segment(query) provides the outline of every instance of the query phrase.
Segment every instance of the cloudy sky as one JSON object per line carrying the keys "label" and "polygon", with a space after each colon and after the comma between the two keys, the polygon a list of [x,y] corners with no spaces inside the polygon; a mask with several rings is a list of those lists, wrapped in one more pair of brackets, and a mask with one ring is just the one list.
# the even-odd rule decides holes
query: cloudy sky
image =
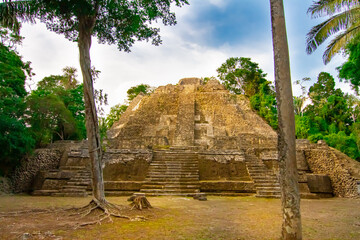
{"label": "cloudy sky", "polygon": [[[274,77],[269,0],[190,0],[190,5],[179,8],[172,8],[176,12],[178,25],[169,27],[161,27],[162,45],[157,47],[145,42],[136,43],[131,53],[119,52],[115,46],[99,45],[94,38],[91,51],[92,65],[102,72],[95,88],[103,89],[108,94],[110,107],[118,103],[123,103],[126,96],[126,92],[130,87],[143,83],[153,86],[158,86],[177,83],[179,79],[186,77],[200,77],[217,76],[216,70],[228,57],[249,57],[261,67],[268,75],[268,80],[273,81]],[[30,88],[35,89],[35,82],[50,74],[62,74],[61,69],[66,66],[73,66],[79,69],[77,44],[66,40],[63,36],[47,31],[43,24],[24,25],[21,33],[25,38],[22,46],[17,49],[26,61],[32,61],[32,66],[36,75]],[[292,81],[308,77],[315,80],[319,72],[324,71],[332,73],[335,78],[338,74],[336,69],[345,59],[341,56],[337,56],[326,67],[322,61],[322,56],[325,46],[320,47],[313,55],[307,55],[305,51],[305,43],[306,33],[322,19],[312,19],[306,14],[307,8],[311,5],[312,0],[296,1],[285,1],[285,11],[289,45],[292,77]],[[294,95],[300,95],[299,87],[293,86]],[[345,90],[350,88],[345,83],[337,85]]]}

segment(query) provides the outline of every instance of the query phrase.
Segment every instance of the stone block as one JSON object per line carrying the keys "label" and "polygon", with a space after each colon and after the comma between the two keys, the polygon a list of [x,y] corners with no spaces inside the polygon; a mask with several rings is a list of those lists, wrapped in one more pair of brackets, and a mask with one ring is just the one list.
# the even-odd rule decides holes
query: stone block
{"label": "stone block", "polygon": [[249,181],[200,181],[201,187],[200,185],[200,190],[203,192],[238,192],[249,193],[253,193],[256,191],[255,188],[254,183]]}
{"label": "stone block", "polygon": [[299,172],[298,177],[298,182],[301,183],[307,183],[307,174],[303,172]]}
{"label": "stone block", "polygon": [[141,186],[145,183],[141,181],[137,182],[138,181],[106,181],[104,182],[105,188],[105,190],[110,191],[140,191]]}
{"label": "stone block", "polygon": [[180,79],[179,84],[180,85],[200,85],[201,81],[201,79],[197,78],[182,78],[184,79]]}
{"label": "stone block", "polygon": [[299,189],[300,193],[310,193],[310,190],[307,183],[299,183]]}
{"label": "stone block", "polygon": [[199,155],[199,170],[200,180],[222,180],[245,181],[249,181],[250,177],[247,170],[246,163],[243,161],[238,161],[241,160],[241,156],[237,158],[237,155],[210,154],[204,155]]}
{"label": "stone block", "polygon": [[45,181],[45,177],[46,173],[45,171],[40,171],[36,176],[34,179],[33,185],[32,186],[32,190],[41,190],[44,182]]}
{"label": "stone block", "polygon": [[309,167],[305,157],[304,151],[300,150],[296,151],[296,157],[297,165],[297,169],[303,171],[308,171],[309,169]]}
{"label": "stone block", "polygon": [[311,193],[328,193],[332,194],[333,192],[330,177],[326,175],[314,174],[307,174],[307,181],[309,189]]}
{"label": "stone block", "polygon": [[149,164],[146,160],[142,159],[141,160],[137,159],[129,161],[125,161],[123,157],[120,162],[114,162],[116,161],[106,163],[105,167],[103,170],[104,176],[104,180],[107,181],[141,181],[145,180],[146,175],[148,171],[149,165]]}
{"label": "stone block", "polygon": [[44,190],[56,190],[61,189],[61,187],[65,185],[67,181],[68,180],[60,179],[45,179],[44,183],[43,184],[41,189]]}
{"label": "stone block", "polygon": [[90,166],[90,162],[88,157],[71,157],[69,156],[66,163],[67,166]]}

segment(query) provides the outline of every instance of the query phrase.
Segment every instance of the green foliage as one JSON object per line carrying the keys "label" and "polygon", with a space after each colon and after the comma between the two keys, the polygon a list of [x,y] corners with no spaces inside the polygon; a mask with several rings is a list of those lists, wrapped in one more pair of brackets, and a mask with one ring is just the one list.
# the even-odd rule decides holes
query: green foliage
{"label": "green foliage", "polygon": [[305,116],[295,115],[295,125],[296,137],[300,139],[306,139],[309,135],[309,133],[311,129],[311,122],[309,117]]}
{"label": "green foliage", "polygon": [[226,60],[217,70],[219,78],[226,88],[233,93],[238,94],[244,94],[249,98],[259,91],[261,84],[268,82],[265,78],[266,74],[259,68],[257,63],[252,62],[250,58],[245,58],[243,57],[239,58],[235,58],[233,57]]}
{"label": "green foliage", "polygon": [[31,129],[36,140],[38,146],[44,146],[54,140],[58,139],[62,140],[69,139],[69,136],[75,132],[76,125],[75,120],[72,116],[71,112],[67,109],[64,103],[60,97],[53,94],[48,94],[42,95],[42,92],[32,92],[27,101],[30,116],[29,123],[31,125]]}
{"label": "green foliage", "polygon": [[118,104],[112,107],[111,106],[110,112],[107,116],[105,121],[107,129],[110,129],[115,122],[119,120],[120,116],[125,112],[128,106],[126,105],[122,105]]}
{"label": "green foliage", "polygon": [[[265,79],[266,75],[259,67],[257,63],[252,62],[250,58],[242,58],[230,58],[217,69],[218,75],[223,85],[232,93],[239,94],[243,94],[250,99],[251,107],[275,129],[278,127],[275,93],[270,82]],[[210,80],[205,78],[206,81]]]}
{"label": "green foliage", "polygon": [[319,140],[325,140],[329,146],[333,147],[343,152],[354,159],[360,160],[359,149],[359,130],[358,115],[360,111],[359,106],[359,100],[354,96],[344,94],[340,89],[335,89],[335,83],[334,79],[329,73],[321,72],[318,77],[317,82],[312,85],[309,89],[308,96],[311,99],[312,103],[307,105],[302,115],[295,115],[296,125],[296,138],[307,138],[312,142],[316,142]]}
{"label": "green foliage", "polygon": [[24,63],[19,55],[8,47],[7,47],[0,43],[0,146],[1,150],[0,167],[5,175],[18,164],[21,157],[32,150],[34,146],[34,141],[29,133],[29,132],[24,121],[24,111],[26,106],[24,102],[24,99],[27,94],[25,87],[26,76],[31,74],[30,63]]}
{"label": "green foliage", "polygon": [[339,71],[339,76],[340,80],[345,80],[345,82],[350,82],[350,84],[351,88],[355,91],[357,95],[359,95],[360,77],[360,36],[357,37],[357,38],[346,46],[346,52],[348,56],[348,60],[336,69]]}
{"label": "green foliage", "polygon": [[145,84],[142,84],[135,86],[128,89],[127,94],[128,101],[131,102],[137,95],[141,93],[146,94],[148,94],[152,92],[152,88],[149,85]]}
{"label": "green foliage", "polygon": [[324,137],[321,133],[318,133],[311,135],[307,138],[313,143],[317,143],[319,140],[323,140],[324,138]]}
{"label": "green foliage", "polygon": [[329,73],[325,72],[321,72],[318,76],[317,82],[312,86],[309,89],[308,95],[314,105],[320,105],[322,100],[326,99],[330,96],[334,94],[335,90],[335,83],[334,79]]}
{"label": "green foliage", "polygon": [[64,75],[53,75],[46,77],[38,83],[38,88],[31,92],[30,96],[27,99],[28,113],[29,117],[28,122],[38,146],[43,146],[55,140],[80,140],[86,138],[85,117],[85,110],[83,96],[83,85],[78,83],[76,79],[76,69],[69,67],[63,69]]}
{"label": "green foliage", "polygon": [[12,32],[7,29],[0,27],[0,37],[1,45],[5,46],[12,50],[14,50],[15,46],[21,44],[23,39],[24,38],[15,32]]}
{"label": "green foliage", "polygon": [[357,143],[357,139],[355,135],[354,134],[346,135],[346,133],[342,131],[337,132],[339,133],[332,133],[328,135],[324,136],[324,140],[326,141],[328,145],[337,149],[348,155],[350,157],[354,159],[360,159],[360,152]]}
{"label": "green foliage", "polygon": [[299,96],[301,97],[298,97],[294,96],[293,99],[294,109],[295,115],[302,116],[303,114],[303,108],[306,98]]}
{"label": "green foliage", "polygon": [[[174,25],[176,22],[174,13],[170,11],[170,7],[173,2],[177,6],[182,6],[189,3],[187,0],[132,0],[118,1],[98,0],[94,1],[86,0],[70,0],[66,1],[46,0],[31,0],[25,1],[15,0],[10,2],[0,3],[0,23],[5,26],[14,30],[18,31],[21,26],[19,22],[33,22],[37,19],[46,24],[48,29],[57,33],[62,34],[68,39],[75,42],[79,36],[79,22],[84,20],[91,29],[85,29],[89,30],[92,36],[96,36],[100,43],[117,44],[119,50],[130,51],[130,47],[138,40],[152,40],[153,45],[159,45],[161,41],[158,28],[153,27],[152,23],[160,19],[166,25]],[[94,27],[91,26],[94,20]]]}
{"label": "green foliage", "polygon": [[311,120],[318,124],[320,131],[324,132],[329,133],[329,126],[332,125],[331,129],[333,132],[336,128],[339,131],[347,131],[352,122],[351,115],[351,110],[348,103],[348,96],[343,93],[340,89],[335,89],[335,82],[333,77],[329,73],[321,72],[318,77],[318,81],[314,85],[310,87],[308,95],[312,102],[312,104],[306,107],[306,115],[310,117]]}
{"label": "green foliage", "polygon": [[258,112],[258,114],[266,120],[273,129],[277,129],[278,125],[277,114],[276,101],[275,97],[274,92],[271,92],[269,88],[269,82],[265,82],[260,85],[259,92],[255,93],[250,99],[251,107]]}

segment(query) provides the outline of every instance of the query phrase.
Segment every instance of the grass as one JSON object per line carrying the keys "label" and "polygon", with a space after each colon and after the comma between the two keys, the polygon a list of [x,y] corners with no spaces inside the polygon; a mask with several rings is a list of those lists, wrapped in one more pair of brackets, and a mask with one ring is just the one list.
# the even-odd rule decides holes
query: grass
{"label": "grass", "polygon": [[[6,218],[0,218],[0,239],[16,239],[26,232],[50,232],[55,236],[65,239],[118,239],[125,240],[142,239],[160,240],[164,239],[179,240],[209,240],[274,239],[279,239],[282,221],[281,216],[281,203],[279,199],[264,199],[252,197],[222,197],[208,196],[208,201],[199,201],[183,197],[148,197],[154,209],[141,211],[135,210],[131,211],[131,215],[144,215],[148,221],[130,221],[122,219],[114,219],[114,222],[74,229],[70,225],[62,226],[59,222],[65,223],[67,219],[55,214],[23,216]],[[304,239],[329,239],[356,240],[360,239],[360,199],[349,199],[333,198],[318,200],[302,200],[301,205],[302,211],[303,233]],[[73,206],[83,206],[89,202],[91,198],[66,198],[19,196],[0,197],[0,211],[8,211],[41,208],[61,208]],[[113,203],[124,205],[128,204],[125,197],[109,197],[108,200]]]}

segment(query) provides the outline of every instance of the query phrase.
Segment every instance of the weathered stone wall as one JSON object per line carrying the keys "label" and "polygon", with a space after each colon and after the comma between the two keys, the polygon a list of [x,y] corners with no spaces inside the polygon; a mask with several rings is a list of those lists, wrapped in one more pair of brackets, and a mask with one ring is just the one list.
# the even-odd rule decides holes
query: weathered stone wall
{"label": "weathered stone wall", "polygon": [[206,149],[223,149],[238,150],[256,146],[275,146],[277,138],[276,132],[260,117],[251,109],[249,100],[243,96],[232,95],[217,81],[210,81],[206,84],[202,84],[200,79],[192,78],[180,79],[179,85],[169,85],[157,88],[150,96],[140,96],[131,103],[127,110],[115,124],[109,132],[109,147],[115,149],[144,149],[159,146],[200,146]]}
{"label": "weathered stone wall", "polygon": [[27,192],[31,190],[32,185],[35,178],[38,173],[43,170],[48,170],[57,168],[59,166],[60,160],[63,154],[60,149],[38,149],[34,152],[33,156],[28,158],[23,161],[20,167],[16,169],[13,175],[12,180],[15,193],[23,192]]}
{"label": "weathered stone wall", "polygon": [[[351,171],[346,163],[349,160],[347,156],[340,155],[337,150],[330,148],[326,146],[318,146],[314,145],[310,148],[303,150],[308,164],[311,171],[316,174],[325,174],[329,176],[331,180],[333,191],[336,196],[343,197],[354,197],[359,196],[357,185],[357,181],[356,176],[352,176],[350,171]],[[358,168],[356,169],[360,169],[360,162]],[[351,162],[355,162],[353,159]]]}
{"label": "weathered stone wall", "polygon": [[197,131],[198,145],[203,145],[207,144],[208,149],[242,149],[259,146],[263,147],[270,146],[275,146],[277,137],[275,131],[260,117],[251,109],[249,100],[243,96],[235,95],[231,95],[228,91],[220,90],[212,92],[202,91],[200,86],[196,96],[196,114],[197,118],[195,122],[195,126]]}
{"label": "weathered stone wall", "polygon": [[137,99],[138,102],[136,106],[130,105],[127,110],[117,123],[116,122],[110,131],[109,138],[109,147],[115,149],[136,149],[141,148],[145,149],[157,145],[172,145],[175,137],[177,115],[178,113],[178,91],[176,86],[168,85],[163,87],[159,87],[151,96],[145,96],[140,99]]}
{"label": "weathered stone wall", "polygon": [[0,196],[3,195],[9,194],[12,193],[12,185],[10,179],[4,177],[0,177]]}
{"label": "weathered stone wall", "polygon": [[201,181],[214,180],[247,181],[251,180],[247,169],[243,152],[230,152],[218,151],[214,152],[210,151],[199,153],[199,176]]}
{"label": "weathered stone wall", "polygon": [[200,184],[200,191],[203,192],[224,192],[245,193],[253,193],[257,192],[255,187],[254,182],[250,181],[201,181]]}
{"label": "weathered stone wall", "polygon": [[125,149],[121,150],[112,150],[105,153],[104,156],[105,166],[103,170],[104,176],[104,181],[144,181],[151,161],[152,161],[152,151],[146,150],[128,150]]}

